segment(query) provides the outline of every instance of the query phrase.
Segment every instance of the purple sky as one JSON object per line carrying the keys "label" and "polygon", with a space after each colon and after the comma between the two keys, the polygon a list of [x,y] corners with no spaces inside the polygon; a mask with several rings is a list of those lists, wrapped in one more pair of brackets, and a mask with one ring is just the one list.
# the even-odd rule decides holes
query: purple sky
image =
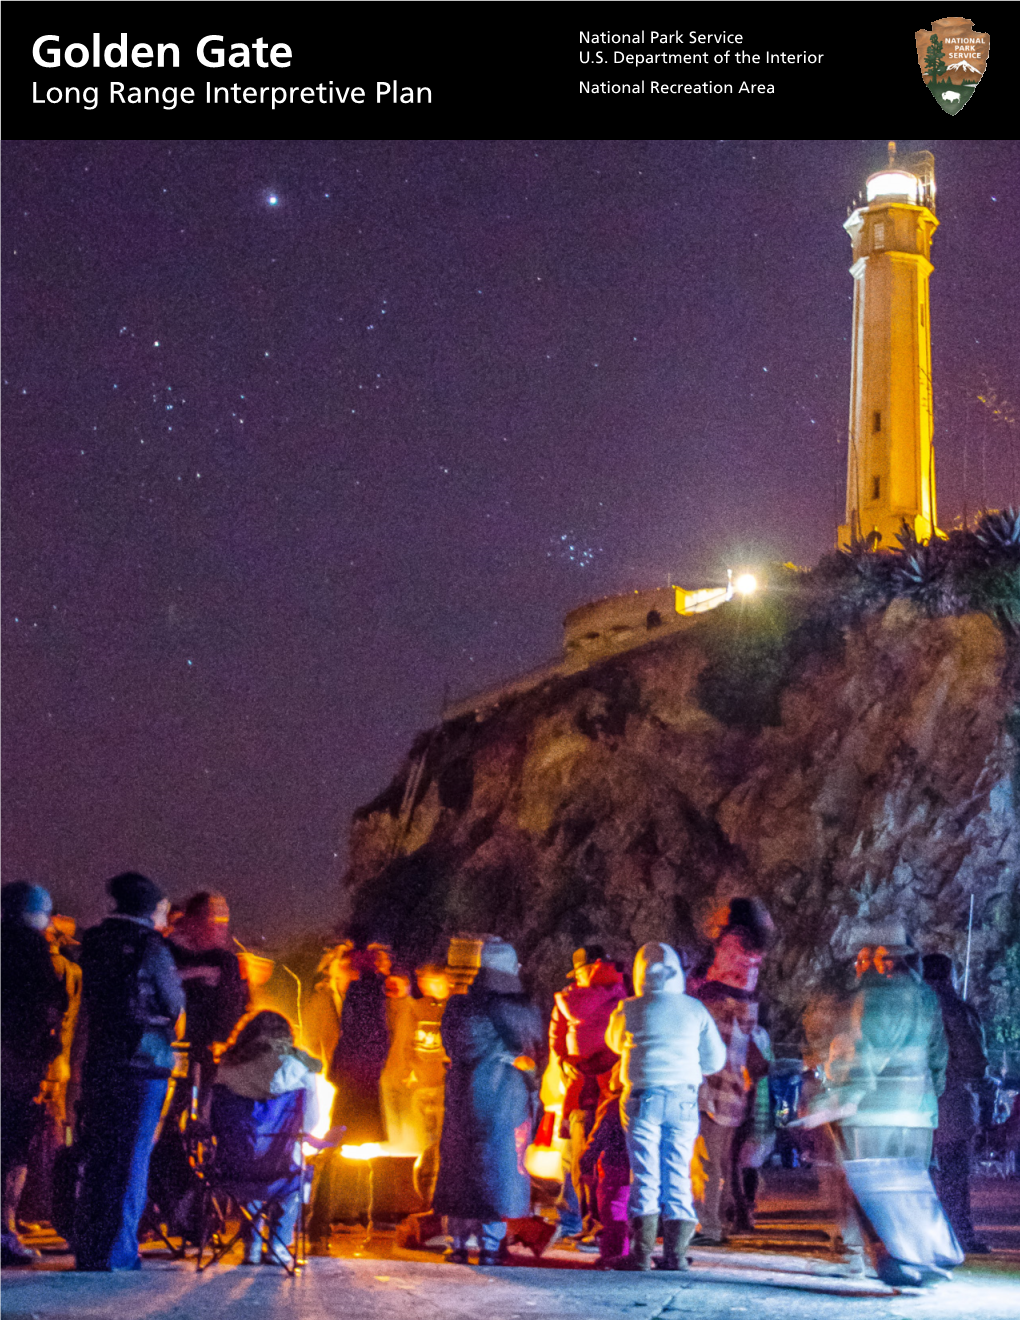
{"label": "purple sky", "polygon": [[[436,721],[442,702],[544,661],[559,650],[562,614],[579,603],[629,587],[702,582],[756,555],[811,564],[830,546],[843,505],[852,281],[845,206],[885,157],[885,142],[7,142],[4,153],[4,876],[48,883],[62,906],[91,921],[103,911],[102,881],[128,866],[148,871],[176,897],[209,886],[228,893],[241,938],[256,941],[331,921],[351,810],[385,786],[416,731]],[[932,308],[940,523],[963,511],[965,445],[970,508],[1020,500],[1020,437],[976,403],[983,376],[1018,407],[1020,147],[1015,142],[901,142],[935,150],[940,224],[933,246]]]}

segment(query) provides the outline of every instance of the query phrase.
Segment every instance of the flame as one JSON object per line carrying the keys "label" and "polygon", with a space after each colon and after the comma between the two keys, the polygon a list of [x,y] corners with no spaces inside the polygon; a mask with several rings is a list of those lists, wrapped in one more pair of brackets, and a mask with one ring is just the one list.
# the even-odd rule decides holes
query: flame
{"label": "flame", "polygon": [[360,1145],[341,1145],[341,1154],[343,1158],[354,1160],[369,1161],[379,1157],[383,1152],[383,1146],[377,1143],[367,1143]]}
{"label": "flame", "polygon": [[[310,1136],[321,1138],[325,1136],[329,1130],[331,1113],[335,1089],[320,1072],[315,1079],[315,1083],[319,1114],[317,1122],[309,1132]],[[316,1153],[315,1149],[306,1144],[305,1149],[306,1156],[311,1156]]]}
{"label": "flame", "polygon": [[[319,1111],[319,1118],[309,1135],[319,1138],[324,1137],[330,1129],[331,1112],[336,1089],[322,1074],[318,1074],[315,1080]],[[375,1143],[366,1143],[359,1145],[341,1145],[340,1151],[341,1156],[346,1159],[361,1161],[369,1161],[392,1152],[381,1144]],[[310,1155],[316,1152],[306,1147],[306,1153]]]}

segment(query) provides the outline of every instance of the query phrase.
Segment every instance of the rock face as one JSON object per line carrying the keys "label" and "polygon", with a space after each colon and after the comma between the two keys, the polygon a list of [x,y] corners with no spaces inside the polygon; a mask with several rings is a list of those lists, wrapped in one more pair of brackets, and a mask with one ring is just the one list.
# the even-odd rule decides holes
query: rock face
{"label": "rock face", "polygon": [[388,938],[407,959],[441,952],[454,931],[491,931],[513,941],[535,989],[545,996],[562,984],[573,947],[597,939],[615,956],[630,958],[641,942],[661,938],[682,949],[690,963],[703,953],[710,914],[734,894],[757,894],[773,913],[780,939],[766,966],[765,987],[779,1007],[779,1030],[792,1031],[809,996],[845,976],[845,939],[855,918],[904,917],[921,949],[964,955],[970,894],[975,896],[970,996],[979,1005],[1007,945],[1016,940],[1019,833],[1016,809],[1018,698],[1016,641],[984,613],[930,618],[903,598],[841,626],[819,621],[799,604],[771,592],[759,604],[728,604],[693,627],[516,696],[494,711],[458,718],[420,736],[391,788],[355,815],[346,897],[348,929],[364,938]]}

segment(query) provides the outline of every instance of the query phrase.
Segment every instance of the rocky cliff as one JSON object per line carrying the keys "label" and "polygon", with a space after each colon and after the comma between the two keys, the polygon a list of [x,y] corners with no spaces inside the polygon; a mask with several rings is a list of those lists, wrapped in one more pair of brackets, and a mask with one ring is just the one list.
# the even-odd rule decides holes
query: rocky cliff
{"label": "rocky cliff", "polygon": [[562,984],[573,947],[595,939],[626,958],[646,939],[665,939],[697,958],[711,913],[735,893],[758,894],[775,917],[780,939],[767,964],[766,987],[779,1005],[783,1030],[792,1030],[809,995],[845,976],[844,937],[855,917],[903,916],[922,950],[941,949],[963,959],[970,895],[975,895],[971,990],[980,1004],[1016,932],[1020,831],[1016,815],[1018,674],[1016,634],[986,612],[935,616],[903,597],[841,612],[816,576],[779,578],[753,603],[731,602],[686,629],[513,696],[496,709],[455,719],[419,737],[393,785],[355,816],[346,896],[348,929],[364,938],[386,937],[408,958],[443,951],[450,932],[491,931],[514,941],[535,988],[546,993]]}

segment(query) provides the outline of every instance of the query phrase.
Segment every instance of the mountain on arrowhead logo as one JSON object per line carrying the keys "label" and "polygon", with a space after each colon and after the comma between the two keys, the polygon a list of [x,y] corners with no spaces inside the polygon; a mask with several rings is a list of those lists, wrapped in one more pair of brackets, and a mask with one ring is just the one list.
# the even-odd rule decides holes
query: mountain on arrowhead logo
{"label": "mountain on arrowhead logo", "polygon": [[988,34],[974,31],[972,20],[960,17],[949,17],[933,22],[931,31],[919,30],[914,35],[923,80],[942,110],[955,116],[971,98],[986,69],[990,40]]}

